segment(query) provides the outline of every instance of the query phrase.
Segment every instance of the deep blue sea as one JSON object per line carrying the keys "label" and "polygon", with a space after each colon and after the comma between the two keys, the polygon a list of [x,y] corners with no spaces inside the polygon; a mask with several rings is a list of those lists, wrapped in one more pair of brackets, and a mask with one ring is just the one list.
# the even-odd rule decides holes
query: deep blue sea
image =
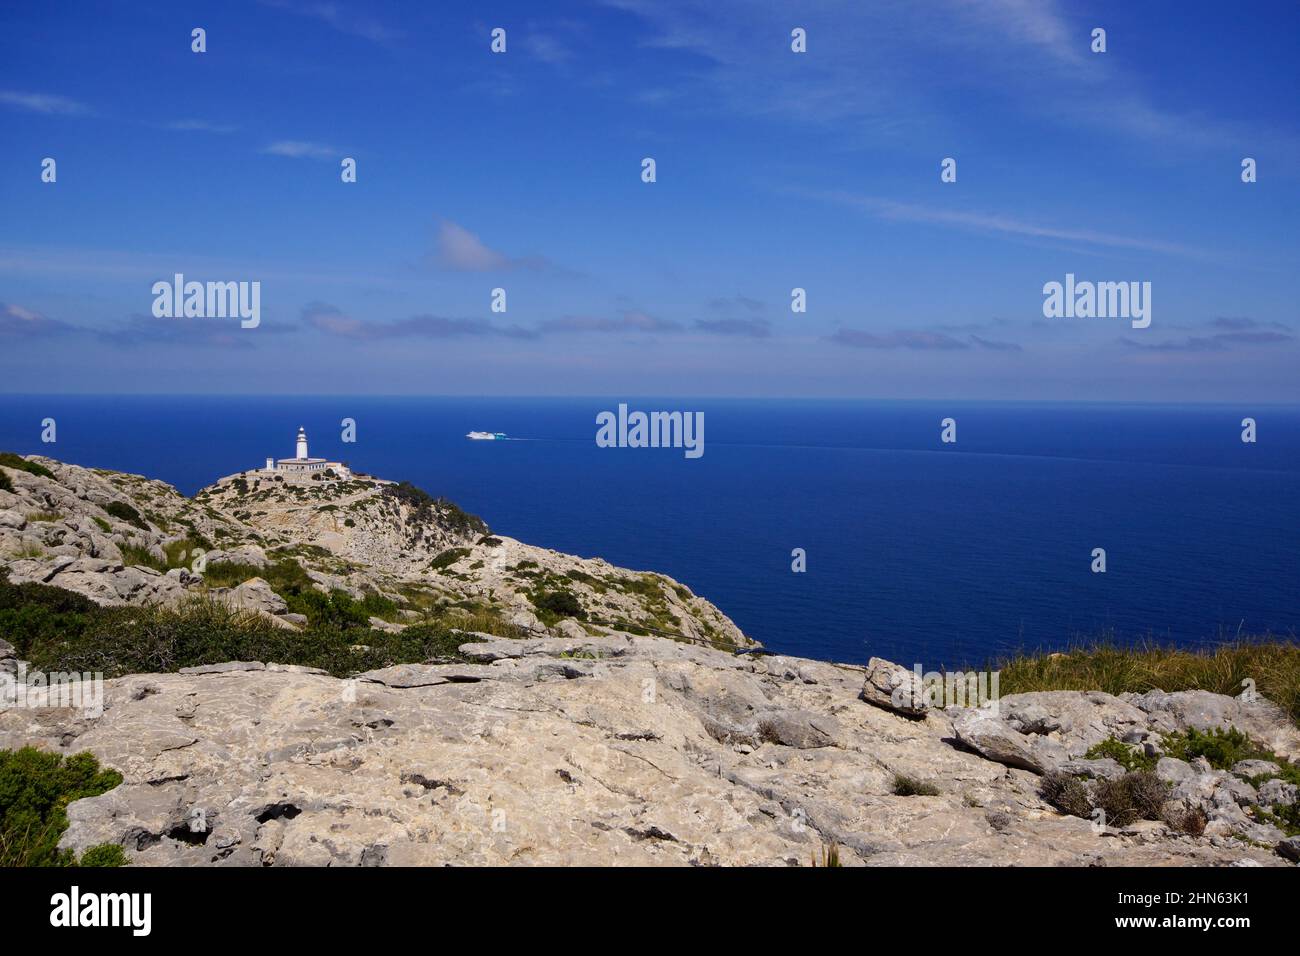
{"label": "deep blue sea", "polygon": [[[313,453],[386,478],[405,479],[483,516],[495,530],[533,544],[669,574],[715,602],[747,632],[775,650],[858,663],[873,655],[930,666],[976,664],[1017,649],[1058,649],[1102,634],[1126,643],[1147,640],[1195,645],[1266,631],[1295,637],[1300,623],[1300,407],[623,399],[635,409],[705,411],[705,455],[695,461],[672,449],[601,449],[594,444],[596,413],[615,409],[619,399],[52,397],[0,396],[0,448],[163,478],[189,494],[222,475],[291,455],[297,426],[307,427]],[[470,430],[502,431],[519,440],[477,443],[463,437]],[[939,443],[940,419],[951,416],[958,422],[956,445]],[[1248,415],[1258,420],[1259,442],[1242,443],[1240,421]],[[40,443],[41,419],[57,419],[57,444]],[[356,444],[339,441],[344,416],[357,420]],[[1108,572],[1091,573],[1091,551],[1106,549]],[[806,549],[807,572],[790,570],[794,548]]]}

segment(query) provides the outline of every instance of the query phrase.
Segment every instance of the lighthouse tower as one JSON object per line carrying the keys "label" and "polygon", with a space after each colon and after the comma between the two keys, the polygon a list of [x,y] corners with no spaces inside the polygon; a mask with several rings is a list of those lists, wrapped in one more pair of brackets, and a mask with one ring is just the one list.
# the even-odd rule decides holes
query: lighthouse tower
{"label": "lighthouse tower", "polygon": [[[305,478],[316,480],[323,478],[338,479],[351,479],[351,472],[344,463],[309,457],[308,443],[305,428],[300,427],[297,434],[295,454],[294,458],[267,459],[267,472],[274,472],[274,480],[283,480],[289,478]],[[317,474],[326,472],[330,474]]]}

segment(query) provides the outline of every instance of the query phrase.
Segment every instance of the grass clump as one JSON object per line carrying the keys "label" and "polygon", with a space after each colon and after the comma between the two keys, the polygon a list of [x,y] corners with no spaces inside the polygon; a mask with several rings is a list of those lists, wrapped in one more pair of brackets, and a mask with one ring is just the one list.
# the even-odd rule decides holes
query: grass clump
{"label": "grass clump", "polygon": [[1105,813],[1105,821],[1109,826],[1123,827],[1128,826],[1138,820],[1161,820],[1163,807],[1169,793],[1169,786],[1150,771],[1143,770],[1127,773],[1115,780],[1100,780],[1097,785],[1095,802]]}
{"label": "grass clump", "polygon": [[66,808],[74,800],[101,795],[119,785],[123,778],[115,770],[101,769],[92,754],[84,753],[68,757],[25,747],[16,751],[0,749],[0,867],[55,866],[121,866],[127,862],[120,846],[106,844],[88,849],[79,861],[71,850],[58,850],[57,843],[68,825]]}
{"label": "grass clump", "polygon": [[907,775],[897,774],[893,777],[892,788],[894,795],[901,796],[937,796],[941,792],[935,785]]}
{"label": "grass clump", "polygon": [[1044,800],[1062,813],[1086,819],[1091,817],[1093,806],[1090,795],[1081,780],[1066,773],[1054,771],[1043,776],[1040,785],[1040,793]]}
{"label": "grass clump", "polygon": [[842,867],[838,851],[838,846],[833,841],[830,845],[824,845],[821,849],[821,859],[819,864],[817,855],[814,853],[811,858],[811,867],[816,868],[821,867],[825,868],[838,867]]}
{"label": "grass clump", "polygon": [[1152,820],[1163,820],[1163,807],[1169,793],[1169,786],[1148,770],[1137,770],[1111,780],[1098,780],[1092,793],[1080,778],[1059,771],[1046,774],[1040,783],[1040,794],[1044,800],[1062,813],[1090,820],[1096,809],[1104,810],[1104,824],[1116,827],[1128,826],[1139,819]]}
{"label": "grass clump", "polygon": [[1250,680],[1258,692],[1285,709],[1292,719],[1300,723],[1300,645],[1293,639],[1264,638],[1231,642],[1209,650],[1188,650],[1152,645],[1130,648],[1101,644],[1051,656],[1024,654],[998,664],[1002,694],[1052,690],[1099,690],[1116,695],[1128,692],[1203,690],[1230,696],[1239,695]]}
{"label": "grass clump", "polygon": [[218,561],[207,564],[202,571],[204,583],[211,587],[232,587],[262,575],[263,568],[248,563],[228,561]]}

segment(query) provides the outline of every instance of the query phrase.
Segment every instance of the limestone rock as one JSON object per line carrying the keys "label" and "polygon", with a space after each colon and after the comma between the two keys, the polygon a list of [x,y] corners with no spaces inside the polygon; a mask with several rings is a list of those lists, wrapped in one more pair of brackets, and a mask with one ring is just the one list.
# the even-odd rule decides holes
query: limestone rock
{"label": "limestone rock", "polygon": [[913,671],[892,662],[872,656],[868,661],[861,694],[862,699],[876,706],[911,717],[922,717],[929,709],[923,684]]}
{"label": "limestone rock", "polygon": [[989,760],[1041,774],[1052,768],[1050,764],[1034,752],[1032,740],[1026,735],[1014,730],[997,716],[982,708],[954,708],[955,713],[951,713],[954,732],[960,742]]}
{"label": "limestone rock", "polygon": [[269,583],[261,577],[255,577],[228,590],[219,589],[213,592],[214,596],[234,609],[276,615],[284,613],[289,609],[284,599],[274,591]]}

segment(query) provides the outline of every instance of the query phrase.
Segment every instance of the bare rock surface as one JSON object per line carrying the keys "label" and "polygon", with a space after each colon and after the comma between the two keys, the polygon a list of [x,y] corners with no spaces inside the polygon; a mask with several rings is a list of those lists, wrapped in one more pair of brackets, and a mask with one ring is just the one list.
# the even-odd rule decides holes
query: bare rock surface
{"label": "bare rock surface", "polygon": [[[1051,809],[1038,793],[1049,736],[1016,731],[1031,703],[1040,708],[1061,755],[1076,749],[1098,723],[1119,726],[1134,716],[1125,705],[1081,695],[1013,695],[998,708],[932,710],[919,720],[873,706],[861,698],[865,669],[789,658],[740,655],[657,638],[626,635],[596,639],[495,640],[463,645],[472,663],[394,666],[342,680],[303,668],[241,662],[108,681],[103,716],[93,720],[66,709],[0,711],[0,748],[31,744],[66,753],[88,750],[125,775],[121,787],[71,805],[63,845],[80,850],[102,842],[120,842],[137,865],[617,864],[806,865],[830,842],[851,865],[1283,865],[1285,852],[1222,832],[1195,837],[1143,821],[1123,829],[1101,828]],[[1207,801],[1225,801],[1242,828],[1251,826],[1232,791],[1249,785],[1229,772],[1194,773]],[[938,796],[895,796],[897,774],[936,782]],[[1279,739],[1295,744],[1294,727],[1275,727]],[[1105,761],[1087,761],[1099,776],[1111,775]]]}

